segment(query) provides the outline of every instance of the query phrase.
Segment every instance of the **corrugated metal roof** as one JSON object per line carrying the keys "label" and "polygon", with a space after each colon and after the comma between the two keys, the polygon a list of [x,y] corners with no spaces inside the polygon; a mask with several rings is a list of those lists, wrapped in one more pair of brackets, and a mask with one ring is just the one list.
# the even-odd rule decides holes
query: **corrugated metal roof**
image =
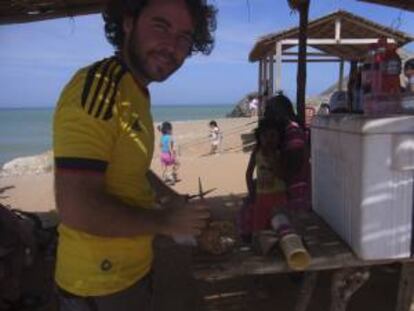
{"label": "corrugated metal roof", "polygon": [[[308,39],[335,39],[335,20],[340,19],[342,24],[341,31],[341,39],[345,39],[350,38],[355,39],[374,38],[385,37],[394,39],[398,46],[400,47],[414,40],[413,36],[403,32],[395,30],[346,11],[341,10],[309,22],[308,27]],[[249,55],[249,60],[252,62],[258,61],[266,56],[275,52],[276,42],[286,39],[297,39],[299,34],[299,27],[296,27],[266,35],[258,39]],[[349,60],[357,60],[363,58],[367,53],[369,46],[368,44],[364,45],[339,44],[331,45],[310,45],[314,47],[330,55]],[[293,45],[283,45],[284,50],[291,48]]]}

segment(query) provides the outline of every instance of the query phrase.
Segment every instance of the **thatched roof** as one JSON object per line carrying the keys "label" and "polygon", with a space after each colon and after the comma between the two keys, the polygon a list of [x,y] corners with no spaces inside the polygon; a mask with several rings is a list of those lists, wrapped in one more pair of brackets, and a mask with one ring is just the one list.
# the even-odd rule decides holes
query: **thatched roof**
{"label": "thatched roof", "polygon": [[379,4],[388,6],[393,7],[399,8],[407,10],[414,11],[414,0],[359,0],[357,1]]}
{"label": "thatched roof", "polygon": [[[308,39],[331,39],[335,38],[335,26],[336,20],[340,19],[342,24],[341,31],[341,39],[345,39],[349,38],[356,39],[375,38],[384,37],[394,39],[398,46],[400,47],[414,40],[414,37],[408,34],[382,25],[346,11],[341,10],[309,22],[308,27]],[[270,53],[274,53],[277,42],[287,39],[297,39],[299,34],[299,27],[295,27],[283,31],[269,34],[262,37],[256,42],[249,56],[249,61],[254,62],[260,60]],[[349,60],[359,60],[365,56],[368,52],[369,44],[364,45],[358,44],[342,44],[316,45],[308,44],[330,55]],[[294,45],[283,45],[283,51],[290,48]]]}
{"label": "thatched roof", "polygon": [[5,24],[29,22],[61,17],[72,17],[78,15],[82,15],[96,13],[100,12],[105,4],[106,0],[0,0],[0,25]]}

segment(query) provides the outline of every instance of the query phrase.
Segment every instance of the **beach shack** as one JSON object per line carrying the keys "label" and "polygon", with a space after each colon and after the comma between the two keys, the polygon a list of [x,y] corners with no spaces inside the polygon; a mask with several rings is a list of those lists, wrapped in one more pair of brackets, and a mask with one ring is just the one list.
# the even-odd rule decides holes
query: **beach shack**
{"label": "beach shack", "polygon": [[[414,38],[410,35],[342,10],[333,13],[309,22],[307,33],[307,46],[315,50],[306,54],[306,63],[337,63],[339,68],[338,85],[338,90],[344,90],[344,71],[346,62],[350,62],[350,76],[356,69],[357,63],[363,60],[367,56],[370,45],[376,43],[380,37],[386,37],[389,42],[395,43],[399,48],[414,40]],[[267,89],[270,95],[282,89],[283,63],[298,63],[298,52],[292,51],[299,43],[300,27],[295,27],[262,36],[256,42],[249,55],[249,61],[258,63],[258,92],[263,95]]]}
{"label": "beach shack", "polygon": [[[198,287],[205,310],[247,310],[260,306],[259,302],[266,299],[273,309],[279,309],[281,304],[272,302],[271,297],[264,297],[259,288],[265,277],[271,278],[278,274],[289,274],[295,272],[288,265],[280,252],[270,256],[260,255],[249,249],[236,249],[232,252],[217,256],[197,252],[191,257],[191,251],[169,244],[164,249],[169,249],[169,256],[182,258],[192,267],[184,270],[179,270],[164,257],[157,264],[165,274],[159,277],[164,279],[160,289],[154,289],[158,304],[155,310],[180,310],[175,307],[186,294],[193,295],[194,286]],[[294,310],[300,311],[307,310],[316,286],[318,275],[324,271],[334,271],[330,294],[330,311],[345,311],[352,295],[368,280],[370,268],[397,262],[403,262],[395,311],[409,311],[412,302],[414,287],[414,261],[410,255],[385,258],[366,259],[359,257],[341,237],[321,217],[314,213],[305,213],[292,219],[296,229],[301,235],[312,258],[311,264],[301,276],[300,289],[295,297]],[[369,44],[374,43],[382,36],[400,47],[413,40],[411,36],[380,25],[344,11],[339,11],[308,23],[308,44],[320,51],[308,53],[308,61],[321,62],[335,62],[339,64],[339,89],[343,86],[344,65],[346,61],[351,62],[351,69],[367,54]],[[258,87],[261,94],[267,89],[271,95],[281,88],[282,62],[297,62],[297,53],[288,50],[298,44],[299,28],[293,28],[260,38],[250,53],[249,60],[259,62]],[[26,22],[100,12],[105,1],[83,0],[50,0],[46,1],[34,0],[18,0],[12,1],[0,0],[0,24]],[[222,206],[212,210],[213,216],[224,218],[234,217],[227,205],[224,213]],[[251,277],[248,282],[249,291],[240,287],[247,277]],[[407,1],[388,1],[395,3],[399,2],[404,8]],[[175,273],[176,278],[169,279],[171,271]],[[233,202],[233,206],[237,206],[240,202]],[[197,297],[190,297],[196,302]],[[229,201],[237,201],[233,197]],[[177,282],[171,285],[172,280]]]}

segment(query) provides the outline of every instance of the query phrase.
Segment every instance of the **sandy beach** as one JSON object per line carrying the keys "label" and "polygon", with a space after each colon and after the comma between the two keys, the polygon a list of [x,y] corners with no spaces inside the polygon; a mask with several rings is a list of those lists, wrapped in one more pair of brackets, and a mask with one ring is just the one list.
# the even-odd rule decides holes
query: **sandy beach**
{"label": "sandy beach", "polygon": [[[179,149],[179,159],[181,163],[179,174],[181,181],[174,186],[177,191],[183,193],[194,194],[198,192],[198,177],[202,180],[204,190],[218,188],[208,195],[210,203],[222,205],[229,203],[229,213],[237,207],[233,203],[241,200],[233,200],[234,196],[238,197],[245,194],[246,188],[244,176],[249,154],[242,151],[241,134],[251,132],[256,126],[255,120],[247,118],[239,119],[225,119],[217,120],[224,136],[222,151],[219,155],[208,155],[210,144],[208,136],[208,120],[177,122],[173,123],[175,139]],[[53,172],[38,173],[38,169],[29,169],[32,173],[22,175],[20,167],[19,176],[0,176],[0,202],[14,208],[30,211],[44,212],[55,209],[53,191]],[[378,268],[372,270],[371,279],[361,290],[352,302],[349,310],[372,310],[372,300],[376,300],[375,309],[380,311],[393,310],[398,284],[398,270],[394,266],[391,271]],[[263,299],[259,309],[264,310],[274,309],[274,301],[278,300],[278,306],[285,311],[291,308],[298,292],[297,284],[283,274],[277,277],[271,276],[261,279],[261,289],[275,299]],[[329,296],[332,272],[320,273],[318,284],[310,310],[314,311],[327,310],[329,306]],[[156,149],[151,168],[160,175],[161,169],[158,146],[159,134],[156,130]],[[170,266],[159,265],[171,272]],[[258,309],[256,305],[250,309]],[[167,281],[168,290],[170,286]]]}
{"label": "sandy beach", "polygon": [[[244,175],[248,159],[248,153],[242,153],[242,147],[241,134],[250,132],[257,126],[254,118],[238,118],[236,119],[221,119],[217,121],[223,133],[223,141],[221,154],[215,155],[208,155],[210,146],[208,135],[208,120],[173,122],[174,136],[178,147],[180,164],[179,175],[180,181],[173,187],[179,192],[193,194],[198,192],[198,178],[201,178],[204,190],[218,188],[208,196],[238,195],[246,192]],[[32,173],[15,176],[6,176],[0,177],[0,202],[15,208],[27,211],[48,211],[55,208],[53,190],[53,175],[51,171],[43,173]],[[157,174],[161,173],[158,148],[159,132],[156,131],[156,147],[152,164],[152,168]]]}

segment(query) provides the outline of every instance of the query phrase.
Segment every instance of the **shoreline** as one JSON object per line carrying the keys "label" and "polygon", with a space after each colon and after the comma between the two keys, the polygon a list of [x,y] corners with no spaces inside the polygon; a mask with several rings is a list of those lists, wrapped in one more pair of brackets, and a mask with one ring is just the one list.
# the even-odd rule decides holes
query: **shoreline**
{"label": "shoreline", "polygon": [[[0,164],[0,177],[15,176],[37,174],[51,170],[52,153],[51,149],[38,153],[30,154],[19,156]],[[201,143],[200,140],[204,140],[207,144],[209,140],[205,133],[200,131],[201,132],[182,133],[174,134],[175,137],[179,146],[184,145],[186,146],[192,143]],[[200,119],[198,120],[191,120],[169,121],[175,126],[179,128],[188,126],[205,127],[207,133],[207,123],[213,119]],[[246,121],[247,125],[255,120],[247,117],[241,118],[218,118],[214,119],[220,124],[232,123],[232,121],[236,123]],[[162,122],[153,121],[156,142],[160,136],[156,127],[162,123]],[[50,154],[50,159],[44,156]],[[224,136],[227,131],[223,131]]]}
{"label": "shoreline", "polygon": [[[242,152],[242,145],[241,134],[252,131],[256,126],[254,118],[223,118],[217,120],[224,136],[221,154],[215,155],[209,155],[211,146],[208,136],[209,132],[207,124],[210,119],[197,121],[173,122],[173,132],[178,148],[178,158],[181,164],[177,175],[181,181],[175,184],[173,188],[180,193],[198,194],[198,179],[201,178],[204,191],[216,188],[208,197],[240,196],[246,192],[245,177],[245,172],[250,154]],[[9,164],[12,168],[7,172],[0,173],[0,202],[5,205],[9,205],[14,208],[29,211],[48,211],[55,208],[54,201],[52,153],[50,151],[43,154],[20,158],[8,162],[14,162],[14,166]],[[151,169],[161,177],[162,169],[159,157],[158,142],[161,134],[155,129],[155,149]],[[155,127],[159,124],[154,122]]]}

